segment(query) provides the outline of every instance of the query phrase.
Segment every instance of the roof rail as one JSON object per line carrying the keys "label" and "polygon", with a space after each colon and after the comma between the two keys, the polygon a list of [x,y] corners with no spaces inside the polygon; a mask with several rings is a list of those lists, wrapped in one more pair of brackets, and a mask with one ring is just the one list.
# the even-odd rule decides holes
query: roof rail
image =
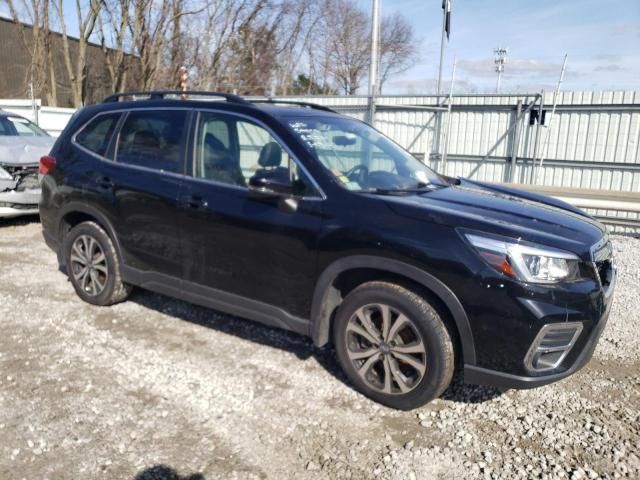
{"label": "roof rail", "polygon": [[336,111],[328,107],[321,105],[307,102],[284,100],[280,100],[272,98],[267,98],[265,99],[251,99],[250,102],[253,103],[267,103],[272,104],[295,105],[325,111],[334,113],[338,113]]}
{"label": "roof rail", "polygon": [[241,104],[249,104],[250,102],[236,95],[225,93],[216,92],[198,91],[167,90],[163,91],[146,91],[124,92],[117,93],[104,98],[103,103],[108,103],[117,102],[122,98],[140,96],[148,97],[148,99],[153,100],[163,99],[169,95],[192,95],[217,97],[222,98],[229,102]]}

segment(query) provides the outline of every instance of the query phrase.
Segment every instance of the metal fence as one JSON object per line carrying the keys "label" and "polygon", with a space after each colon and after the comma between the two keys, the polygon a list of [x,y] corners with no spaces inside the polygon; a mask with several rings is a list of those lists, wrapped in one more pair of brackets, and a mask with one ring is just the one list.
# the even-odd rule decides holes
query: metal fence
{"label": "metal fence", "polygon": [[[590,190],[581,197],[572,197],[576,204],[616,225],[618,229],[640,228],[639,200],[640,188],[640,91],[621,91],[617,92],[561,92],[557,99],[555,114],[551,116],[553,94],[469,95],[454,95],[451,104],[451,112],[447,114],[448,98],[432,96],[382,96],[375,99],[374,126],[441,173],[493,182],[509,182],[544,188],[555,188],[559,197],[565,189]],[[74,110],[58,108],[41,107],[39,101],[19,100],[0,100],[0,107],[27,116],[55,135],[63,129]],[[368,120],[369,100],[368,96],[299,96],[278,98],[318,103],[355,117]],[[627,192],[627,197],[599,198],[598,209],[590,198],[592,191]],[[545,192],[554,194],[554,189]]]}
{"label": "metal fence", "polygon": [[[632,192],[640,192],[640,92],[560,92],[554,117],[550,116],[553,94],[495,95],[459,95],[453,97],[451,115],[428,110],[446,104],[447,99],[430,96],[386,96],[377,98],[374,126],[442,173],[496,182],[532,183],[536,178],[539,185]],[[368,97],[306,96],[286,98],[319,103],[356,117],[365,119]],[[538,161],[542,156],[545,160],[537,173],[533,175],[534,158]],[[446,161],[441,157],[445,141],[448,147]],[[545,117],[545,126],[534,120],[541,116]],[[444,138],[450,120],[449,139]]]}

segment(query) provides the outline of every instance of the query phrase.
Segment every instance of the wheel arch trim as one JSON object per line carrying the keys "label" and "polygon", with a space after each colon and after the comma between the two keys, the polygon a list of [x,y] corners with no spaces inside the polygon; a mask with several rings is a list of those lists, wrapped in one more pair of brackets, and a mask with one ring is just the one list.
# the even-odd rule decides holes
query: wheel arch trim
{"label": "wheel arch trim", "polygon": [[[113,243],[119,258],[123,261],[122,251],[117,236],[113,227],[107,216],[98,209],[83,203],[75,202],[70,202],[63,207],[60,211],[58,219],[58,240],[61,249],[64,243],[64,218],[68,215],[74,213],[79,213],[94,217],[96,221],[106,232]],[[65,257],[61,254],[61,258]]]}
{"label": "wheel arch trim", "polygon": [[338,259],[325,268],[316,283],[312,303],[310,335],[315,345],[320,347],[328,343],[329,337],[332,311],[328,311],[327,306],[332,295],[335,295],[335,289],[331,287],[339,275],[348,271],[363,268],[380,270],[405,277],[425,287],[443,302],[451,314],[459,335],[464,363],[472,365],[476,363],[475,348],[470,324],[464,308],[453,292],[442,282],[434,276],[416,267],[394,259],[365,255],[357,255]]}

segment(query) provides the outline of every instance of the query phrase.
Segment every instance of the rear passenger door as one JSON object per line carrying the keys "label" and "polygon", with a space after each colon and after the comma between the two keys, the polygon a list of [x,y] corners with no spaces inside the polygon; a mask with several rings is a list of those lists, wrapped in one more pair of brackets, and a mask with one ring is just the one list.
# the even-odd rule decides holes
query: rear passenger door
{"label": "rear passenger door", "polygon": [[183,278],[185,253],[182,243],[181,226],[183,219],[178,199],[184,176],[189,111],[180,109],[142,109],[129,111],[121,120],[114,144],[113,161],[109,172],[99,175],[95,180],[98,186],[104,190],[106,195],[112,196],[117,221],[114,226],[118,236],[126,264],[141,271],[158,273],[177,278]]}

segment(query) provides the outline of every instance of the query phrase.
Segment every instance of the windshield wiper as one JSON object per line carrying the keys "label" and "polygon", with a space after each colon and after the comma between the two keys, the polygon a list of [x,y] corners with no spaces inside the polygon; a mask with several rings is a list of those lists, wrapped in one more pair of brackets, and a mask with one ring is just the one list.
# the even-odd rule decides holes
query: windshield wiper
{"label": "windshield wiper", "polygon": [[366,193],[371,193],[385,195],[403,194],[410,193],[425,193],[432,190],[431,186],[437,186],[439,185],[431,182],[427,183],[421,182],[413,186],[408,187],[388,188],[377,188],[366,189],[362,191]]}

